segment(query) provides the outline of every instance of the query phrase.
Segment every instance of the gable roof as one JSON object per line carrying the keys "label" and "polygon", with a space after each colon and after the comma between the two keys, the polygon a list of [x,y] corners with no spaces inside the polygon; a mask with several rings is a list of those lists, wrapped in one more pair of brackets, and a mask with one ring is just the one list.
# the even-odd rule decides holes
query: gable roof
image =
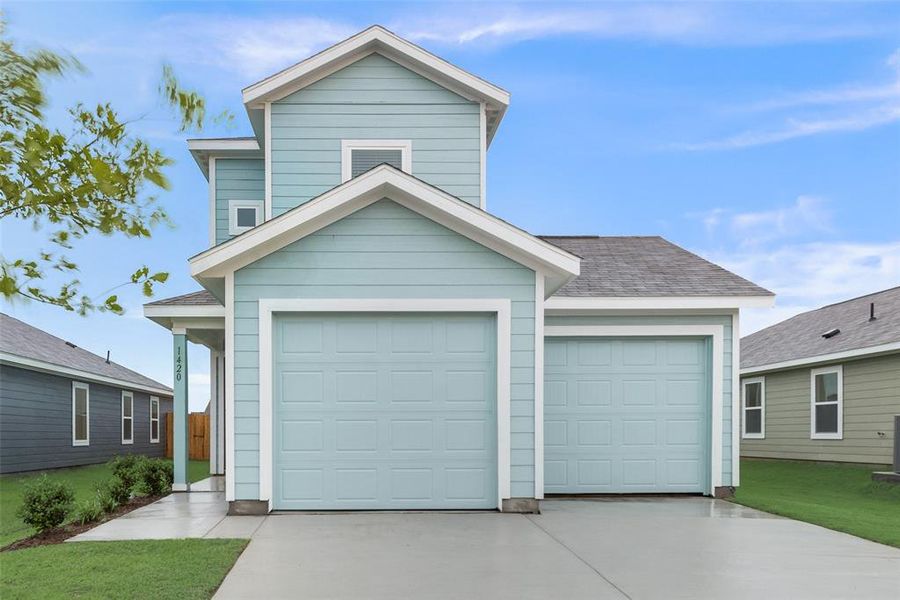
{"label": "gable roof", "polygon": [[95,381],[125,388],[172,396],[172,389],[167,386],[118,364],[114,362],[108,362],[103,358],[55,336],[8,315],[0,312],[0,362],[31,369],[54,373],[68,377]]}
{"label": "gable roof", "polygon": [[262,108],[264,103],[280,99],[370,54],[376,52],[460,95],[474,101],[484,102],[486,110],[486,143],[489,144],[508,106],[510,96],[507,91],[448,62],[378,25],[374,25],[359,33],[283,70],[243,89],[243,100],[248,110]]}
{"label": "gable roof", "polygon": [[[900,351],[900,286],[837,303],[803,313],[742,338],[741,343],[741,369],[757,371],[795,366],[889,351]],[[838,328],[839,333],[826,338],[823,334]],[[870,308],[874,304],[875,320],[870,320]]]}
{"label": "gable roof", "polygon": [[517,262],[544,273],[547,293],[551,293],[579,274],[580,259],[571,253],[518,228],[415,177],[386,164],[382,164],[242,234],[192,257],[189,262],[192,276],[203,284],[207,280],[220,278],[385,197]]}
{"label": "gable roof", "polygon": [[590,236],[541,236],[542,238],[582,258],[581,274],[561,288],[555,295],[567,297],[596,297],[773,296],[771,292],[658,236],[624,236],[612,237]]}

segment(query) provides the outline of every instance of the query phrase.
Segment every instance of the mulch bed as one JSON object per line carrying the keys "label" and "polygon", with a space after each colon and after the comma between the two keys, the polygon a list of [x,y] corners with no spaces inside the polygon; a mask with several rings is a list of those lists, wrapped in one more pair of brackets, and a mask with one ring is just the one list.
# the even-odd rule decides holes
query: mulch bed
{"label": "mulch bed", "polygon": [[97,521],[84,524],[72,523],[48,530],[14,542],[0,549],[0,552],[12,551],[21,549],[62,543],[69,538],[89,530],[99,525],[156,501],[165,495],[156,496],[141,496],[132,498],[128,503],[118,507],[115,511],[105,514]]}

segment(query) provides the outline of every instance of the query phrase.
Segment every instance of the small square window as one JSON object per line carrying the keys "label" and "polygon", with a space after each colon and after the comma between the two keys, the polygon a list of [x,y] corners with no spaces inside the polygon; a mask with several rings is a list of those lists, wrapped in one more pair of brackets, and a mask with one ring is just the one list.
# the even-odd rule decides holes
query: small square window
{"label": "small square window", "polygon": [[263,210],[263,201],[252,201],[234,200],[229,203],[229,235],[238,235],[255,227],[260,224]]}

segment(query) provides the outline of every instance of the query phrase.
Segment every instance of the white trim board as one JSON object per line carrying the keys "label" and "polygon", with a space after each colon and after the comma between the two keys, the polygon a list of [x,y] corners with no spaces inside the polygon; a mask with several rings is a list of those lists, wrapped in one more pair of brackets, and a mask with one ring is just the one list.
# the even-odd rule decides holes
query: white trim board
{"label": "white trim board", "polygon": [[761,295],[759,296],[648,296],[626,297],[586,297],[554,296],[547,299],[545,308],[549,314],[570,314],[569,311],[608,310],[678,310],[693,309],[716,310],[733,310],[738,308],[769,307],[774,305],[774,295]]}
{"label": "white trim board", "polygon": [[743,416],[740,412],[740,376],[739,372],[740,366],[740,312],[738,308],[732,315],[732,346],[731,350],[732,404],[732,417],[731,421],[732,441],[732,451],[731,458],[732,472],[731,485],[735,487],[740,486],[740,449],[741,439],[738,424],[742,422]]}
{"label": "white trim board", "polygon": [[235,415],[234,408],[235,404],[234,361],[234,336],[235,326],[234,303],[234,272],[225,274],[225,304],[226,308],[225,319],[225,436],[225,467],[226,501],[234,501],[236,497],[235,479],[236,475],[235,460]]}
{"label": "white trim board", "polygon": [[741,376],[772,371],[792,369],[802,367],[808,367],[831,362],[838,362],[846,360],[868,358],[900,351],[900,342],[893,342],[874,346],[796,359],[761,365],[740,369]]}
{"label": "white trim board", "polygon": [[216,177],[216,158],[211,156],[208,158],[208,189],[209,211],[209,222],[208,227],[209,243],[210,247],[216,245],[217,212],[216,207],[217,202]]}
{"label": "white trim board", "polygon": [[535,272],[534,356],[534,488],[534,497],[539,500],[544,498],[544,335],[545,327],[542,303],[544,298],[544,276],[539,272]]}
{"label": "white trim board", "polygon": [[470,100],[486,102],[497,115],[487,136],[491,137],[509,104],[510,96],[508,92],[478,77],[473,75],[405,40],[380,26],[375,25],[263,80],[246,87],[242,92],[243,101],[249,110],[259,108],[260,104],[275,101],[293,93],[375,52]]}
{"label": "white trim board", "polygon": [[5,364],[34,371],[43,372],[60,376],[132,390],[157,394],[169,398],[173,397],[173,391],[163,388],[134,383],[111,377],[96,374],[35,359],[27,358],[4,352],[0,352],[0,364]]}
{"label": "white trim board", "polygon": [[224,318],[225,314],[225,307],[221,305],[198,304],[196,305],[144,305],[143,310],[145,318],[169,318],[173,319],[184,318]]}
{"label": "white trim board", "polygon": [[[404,312],[417,313],[440,312],[444,313],[483,312],[496,314],[497,332],[497,361],[498,509],[502,509],[502,500],[510,498],[511,485],[510,454],[511,301],[506,299],[329,299],[259,299],[259,499],[268,502],[269,510],[273,509],[274,443],[274,394],[273,334],[272,327],[275,313],[338,312]],[[233,406],[227,411],[232,425],[226,429],[233,432]],[[231,478],[233,487],[234,470],[232,466],[226,479]],[[234,451],[233,440],[229,440],[230,456]],[[233,363],[233,349],[230,361]]]}
{"label": "white trim board", "polygon": [[647,337],[674,336],[710,337],[712,341],[711,393],[710,438],[710,487],[708,491],[711,496],[716,487],[721,487],[723,478],[722,468],[723,464],[722,456],[723,426],[722,420],[724,363],[723,359],[724,341],[724,326],[720,325],[612,325],[608,326],[545,326],[544,337],[620,337],[643,336]]}
{"label": "white trim board", "polygon": [[227,272],[232,272],[353,213],[385,197],[519,263],[548,274],[547,291],[552,292],[580,273],[580,258],[540,239],[440,190],[388,165],[381,165],[239,236],[190,258],[191,275],[198,280],[221,277]]}

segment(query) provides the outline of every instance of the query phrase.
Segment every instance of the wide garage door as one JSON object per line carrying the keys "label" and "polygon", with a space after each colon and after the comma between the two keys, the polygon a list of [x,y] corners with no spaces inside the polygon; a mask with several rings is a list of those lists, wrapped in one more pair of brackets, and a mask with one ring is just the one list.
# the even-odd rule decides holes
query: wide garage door
{"label": "wide garage door", "polygon": [[708,492],[709,454],[707,344],[702,338],[547,338],[545,348],[545,493],[600,493]]}
{"label": "wide garage door", "polygon": [[497,504],[496,339],[494,315],[484,314],[351,314],[276,315],[274,326],[275,425],[274,440],[274,507],[278,509],[423,509],[495,508]]}

